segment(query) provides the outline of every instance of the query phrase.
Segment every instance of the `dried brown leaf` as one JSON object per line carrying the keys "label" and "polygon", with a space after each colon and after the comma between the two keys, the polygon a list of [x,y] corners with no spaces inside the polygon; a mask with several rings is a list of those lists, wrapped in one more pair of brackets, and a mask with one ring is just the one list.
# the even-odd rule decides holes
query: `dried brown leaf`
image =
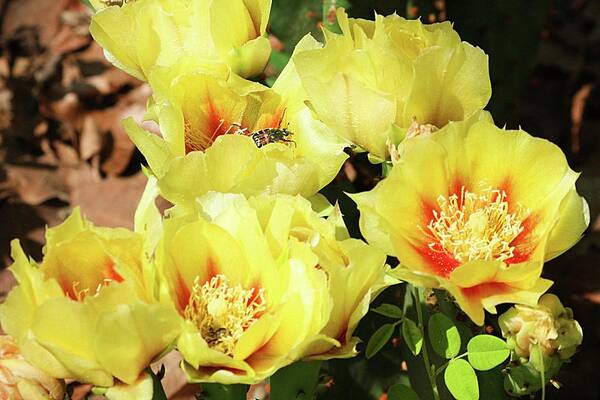
{"label": "dried brown leaf", "polygon": [[146,181],[146,177],[141,173],[132,177],[124,178],[110,177],[99,182],[82,183],[73,187],[72,193],[72,204],[80,206],[85,216],[98,225],[116,227],[118,226],[132,228],[135,210],[145,187]]}
{"label": "dried brown leaf", "polygon": [[32,205],[38,205],[50,199],[57,198],[65,201],[69,201],[68,188],[62,178],[57,174],[55,170],[41,167],[18,166],[10,165],[6,165],[8,178],[6,186],[17,194],[24,203]]}
{"label": "dried brown leaf", "polygon": [[82,160],[87,160],[93,157],[94,155],[99,154],[102,148],[102,136],[96,126],[94,119],[91,115],[85,115],[82,130],[80,137],[79,149]]}

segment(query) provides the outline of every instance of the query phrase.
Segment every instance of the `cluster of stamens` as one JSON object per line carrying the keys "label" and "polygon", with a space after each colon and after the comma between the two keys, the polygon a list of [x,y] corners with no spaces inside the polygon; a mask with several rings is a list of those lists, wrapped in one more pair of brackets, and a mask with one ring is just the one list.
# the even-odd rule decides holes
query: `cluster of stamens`
{"label": "cluster of stamens", "polygon": [[439,211],[433,210],[434,216],[427,226],[427,230],[420,229],[432,240],[428,247],[434,251],[443,251],[451,255],[459,262],[465,262],[475,260],[497,260],[504,261],[513,257],[515,247],[510,245],[514,240],[524,229],[523,222],[529,214],[528,210],[519,205],[511,212],[509,206],[506,193],[500,190],[487,190],[479,194],[471,193],[462,186],[460,195],[454,194],[448,197],[441,196],[437,199]]}
{"label": "cluster of stamens", "polygon": [[198,328],[202,336],[209,346],[231,356],[235,346],[246,330],[257,321],[260,316],[266,309],[264,289],[245,289],[241,285],[231,286],[226,276],[216,275],[202,285],[198,277],[195,279],[188,303],[184,311],[184,318],[194,323]]}
{"label": "cluster of stamens", "polygon": [[248,128],[244,128],[240,123],[232,123],[225,129],[226,124],[224,119],[220,119],[217,126],[209,136],[201,132],[195,131],[192,127],[189,121],[185,120],[184,123],[184,135],[187,152],[194,151],[204,151],[212,145],[219,136],[229,134],[238,134],[249,135],[251,134]]}
{"label": "cluster of stamens", "polygon": [[78,288],[82,284],[78,281],[73,282],[71,289],[69,293],[71,294],[73,299],[79,302],[83,301],[86,297],[90,295],[95,296],[99,294],[102,288],[114,281],[108,278],[104,278],[102,282],[98,284],[94,291],[90,290],[90,288]]}

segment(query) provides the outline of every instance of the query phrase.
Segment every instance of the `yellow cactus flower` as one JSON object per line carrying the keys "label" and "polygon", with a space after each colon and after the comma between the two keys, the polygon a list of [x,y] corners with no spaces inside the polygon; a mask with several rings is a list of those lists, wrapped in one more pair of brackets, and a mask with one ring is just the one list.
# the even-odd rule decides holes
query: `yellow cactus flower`
{"label": "yellow cactus flower", "polygon": [[58,380],[46,374],[26,361],[20,352],[15,342],[10,336],[2,335],[0,338],[0,399],[7,400],[63,400],[65,393],[65,387],[64,382]]}
{"label": "yellow cactus flower", "polygon": [[304,358],[318,359],[347,358],[356,355],[356,345],[359,341],[353,334],[360,320],[366,315],[371,301],[385,288],[399,282],[387,275],[386,257],[382,251],[350,237],[344,224],[339,208],[333,208],[326,220],[318,216],[311,208],[310,203],[301,197],[283,196],[261,196],[248,200],[256,211],[264,231],[268,233],[268,240],[273,254],[278,255],[284,250],[287,243],[298,241],[305,244],[315,256],[316,268],[325,271],[329,284],[329,292],[334,304],[328,322],[320,333],[336,341],[323,341],[315,344],[305,352]]}
{"label": "yellow cactus flower", "polygon": [[371,191],[353,196],[361,212],[360,224],[362,232],[369,242],[382,248],[389,254],[397,257],[402,265],[396,272],[403,279],[431,287],[440,286],[448,290],[474,322],[482,325],[484,318],[483,308],[495,313],[495,305],[507,302],[535,305],[539,296],[549,288],[552,282],[540,278],[543,262],[564,252],[579,240],[590,219],[586,203],[576,192],[575,184],[578,174],[572,171],[560,149],[546,140],[535,138],[525,132],[499,129],[488,120],[449,123],[446,128],[426,136],[418,136],[404,142],[404,154],[388,176]]}
{"label": "yellow cactus flower", "polygon": [[148,265],[144,258],[144,241],[142,236],[125,229],[98,228],[85,221],[77,208],[63,224],[47,230],[43,261],[38,265],[27,258],[16,239],[12,244],[12,255],[14,262],[11,269],[19,284],[9,294],[4,304],[0,305],[0,320],[3,330],[15,338],[25,358],[50,376],[74,380],[105,387],[111,387],[116,379],[127,384],[135,383],[144,368],[173,343],[179,332],[179,317],[167,306],[161,306],[154,299],[153,289],[146,278]]}
{"label": "yellow cactus flower", "polygon": [[[195,198],[210,191],[242,193],[248,195],[264,193],[278,193],[312,195],[331,181],[338,172],[347,156],[344,152],[345,143],[313,117],[303,102],[303,98],[291,65],[277,82],[274,89],[237,80],[222,80],[210,75],[199,73],[182,74],[173,81],[172,85],[160,86],[164,71],[154,71],[151,82],[157,81],[154,102],[150,110],[160,127],[163,139],[142,129],[130,119],[124,122],[130,137],[145,156],[154,175],[158,178],[161,194],[172,202],[193,204]],[[312,46],[316,43],[307,39],[299,46]]]}
{"label": "yellow cactus flower", "polygon": [[357,151],[368,151],[373,161],[389,160],[388,143],[397,144],[403,139],[413,122],[441,128],[451,121],[462,121],[485,107],[491,95],[487,56],[482,50],[462,41],[449,22],[426,25],[417,20],[407,20],[396,15],[382,16],[377,14],[375,21],[348,18],[343,9],[338,9],[337,15],[342,34],[326,33],[326,43],[324,47],[302,52],[296,57],[295,64],[313,111],[319,119],[341,136],[357,146]]}
{"label": "yellow cactus flower", "polygon": [[156,66],[172,67],[187,61],[190,67],[214,68],[225,64],[235,73],[245,78],[260,74],[265,67],[270,56],[271,46],[265,34],[271,7],[271,0],[229,0],[225,1],[205,0],[139,0],[107,1],[95,0],[93,6],[98,10],[92,19],[90,30],[95,40],[104,48],[107,58],[124,71],[142,80],[147,80],[149,71]]}
{"label": "yellow cactus flower", "polygon": [[[157,264],[166,284],[166,293],[184,321],[184,329],[177,346],[185,361],[184,369],[191,381],[252,384],[267,378],[280,368],[302,358],[332,352],[328,357],[354,355],[352,331],[368,307],[368,301],[383,287],[385,255],[351,239],[338,243],[334,239],[335,224],[320,219],[306,199],[284,195],[265,195],[247,200],[243,195],[212,193],[198,199],[198,211],[191,214],[174,211],[173,216],[165,221],[164,237],[157,251]],[[340,349],[343,354],[337,353],[331,349]]]}

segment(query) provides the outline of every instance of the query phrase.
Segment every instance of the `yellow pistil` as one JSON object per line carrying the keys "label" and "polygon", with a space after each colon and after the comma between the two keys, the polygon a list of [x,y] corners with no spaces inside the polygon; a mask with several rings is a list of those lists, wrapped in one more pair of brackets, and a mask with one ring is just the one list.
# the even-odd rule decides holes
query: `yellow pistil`
{"label": "yellow pistil", "polygon": [[479,194],[471,193],[462,186],[460,198],[456,193],[447,198],[443,196],[438,197],[439,211],[433,211],[434,217],[427,226],[427,234],[433,241],[428,245],[432,250],[439,251],[440,247],[460,262],[464,262],[476,260],[497,260],[504,261],[514,256],[514,247],[510,243],[524,230],[523,221],[529,215],[529,211],[518,205],[515,211],[510,212],[506,192],[498,190],[487,190]]}
{"label": "yellow pistil", "polygon": [[198,277],[195,279],[188,304],[184,311],[184,318],[194,323],[198,328],[202,336],[211,348],[221,351],[232,356],[235,346],[245,331],[258,320],[260,314],[266,310],[266,303],[263,289],[245,289],[240,285],[230,286],[228,279],[222,275],[215,275],[211,280],[201,284]]}

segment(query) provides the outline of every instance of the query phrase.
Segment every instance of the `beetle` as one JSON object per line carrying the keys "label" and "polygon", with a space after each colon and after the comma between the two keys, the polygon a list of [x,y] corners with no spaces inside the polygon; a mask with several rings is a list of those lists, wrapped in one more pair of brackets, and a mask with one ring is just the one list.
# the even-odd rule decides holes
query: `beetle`
{"label": "beetle", "polygon": [[294,134],[286,128],[266,128],[255,132],[250,135],[257,147],[260,148],[270,143],[296,143],[292,140],[288,138]]}
{"label": "beetle", "polygon": [[108,7],[113,6],[117,6],[121,7],[129,1],[130,0],[103,0],[102,3]]}

